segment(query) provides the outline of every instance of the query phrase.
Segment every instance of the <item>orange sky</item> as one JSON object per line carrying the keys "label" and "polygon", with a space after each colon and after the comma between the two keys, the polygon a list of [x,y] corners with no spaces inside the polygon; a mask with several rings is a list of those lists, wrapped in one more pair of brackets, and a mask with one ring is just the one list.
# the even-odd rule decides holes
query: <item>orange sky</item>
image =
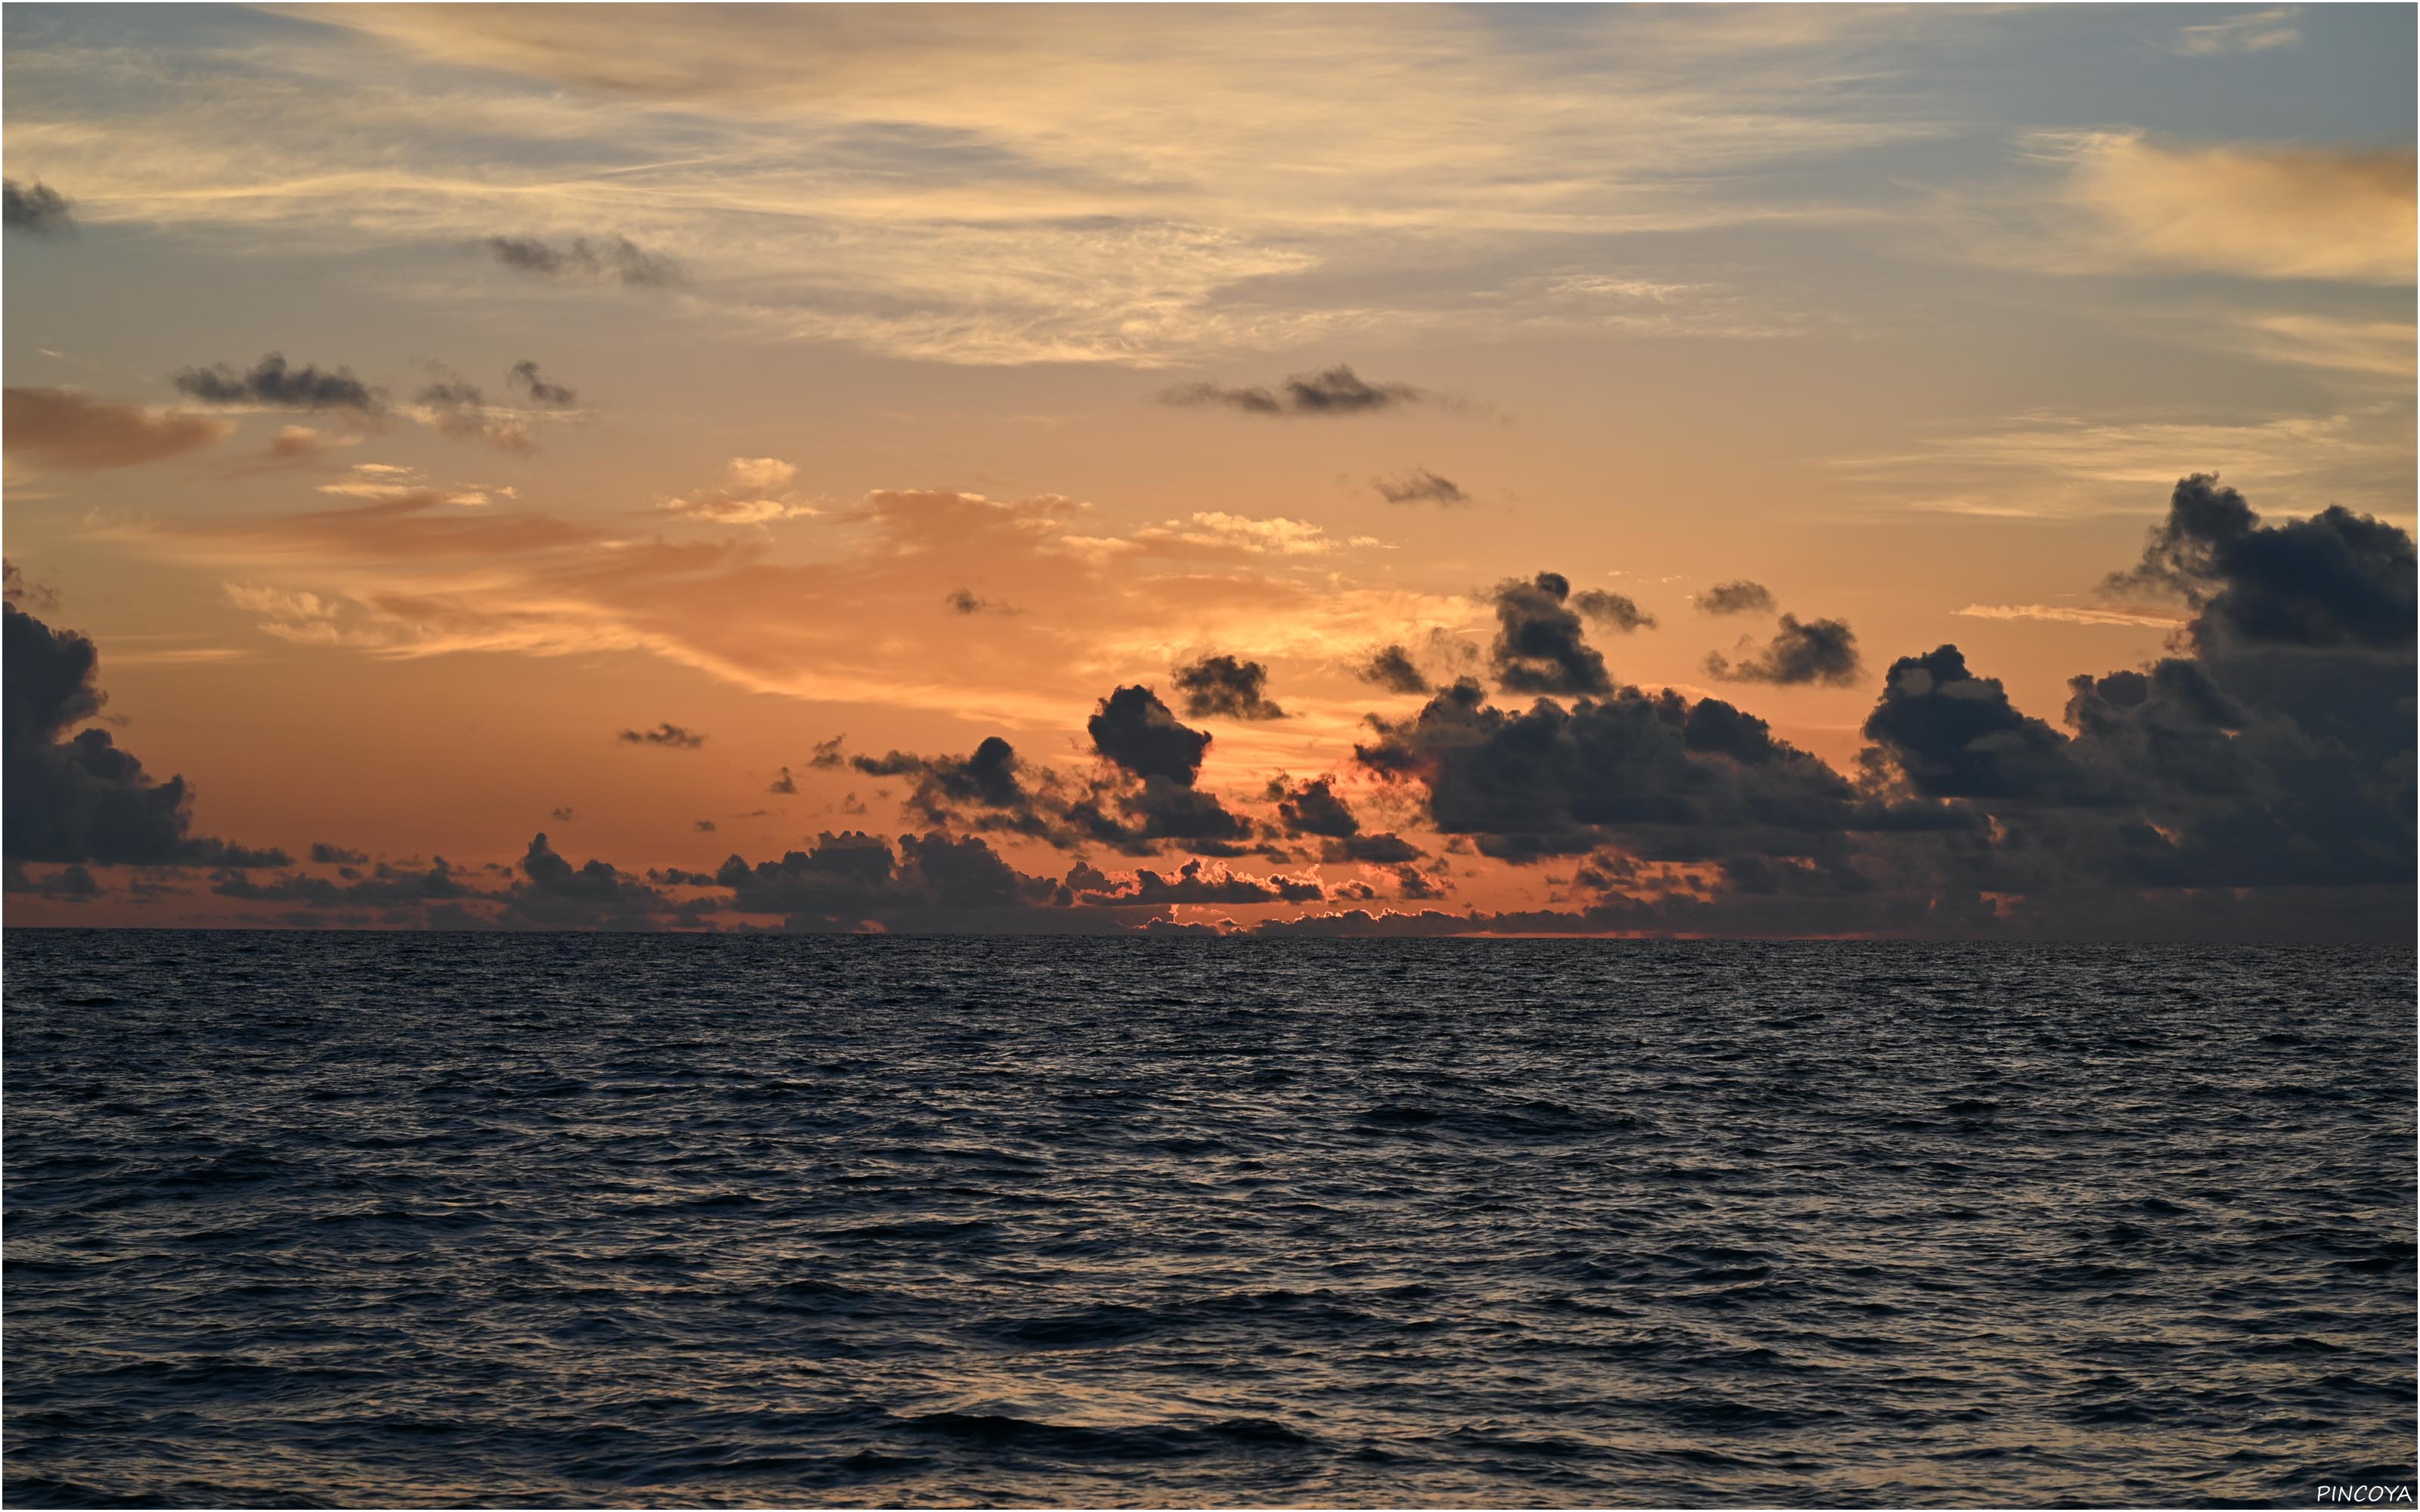
{"label": "orange sky", "polygon": [[[7,173],[66,202],[12,204],[6,251],[7,551],[36,618],[91,638],[114,743],[194,788],[190,830],[290,856],[250,880],[492,867],[469,918],[513,922],[532,835],[693,907],[678,924],[780,924],[716,887],[644,882],[812,848],[823,831],[977,835],[1027,875],[1175,873],[1201,847],[1083,841],[1064,818],[1078,787],[1143,801],[1086,723],[1115,687],[1144,685],[1210,740],[1197,786],[1257,832],[1201,872],[1315,885],[1316,899],[1094,907],[1101,920],[1256,921],[1355,908],[1483,914],[1728,897],[1753,870],[1591,820],[1587,843],[1538,860],[1442,816],[1434,772],[1388,775],[1354,753],[1426,702],[1358,675],[1380,646],[1404,645],[1436,687],[1469,674],[1508,715],[1536,697],[1500,675],[1498,585],[1544,572],[1629,601],[1652,625],[1583,617],[1610,685],[1734,703],[1880,801],[1985,806],[1863,753],[1893,662],[1947,644],[2065,739],[2069,680],[2213,650],[2220,579],[2103,583],[2135,563],[2186,474],[2218,473],[2273,529],[2335,504],[2408,531],[2413,506],[2412,14],[2408,8],[1754,9],[302,8],[198,11],[17,6],[7,14]],[[11,923],[428,923],[419,904],[228,894],[210,866],[29,854],[12,834]],[[915,785],[846,758],[964,756],[995,733],[1063,781],[1047,825],[903,809]],[[1333,774],[1366,834],[1399,834],[1418,862],[1344,860],[1278,816],[1268,786]],[[1993,900],[2047,887],[2033,867],[1916,874],[1850,829],[1862,886]],[[1186,711],[1177,670],[1218,655],[1259,665],[1277,719]],[[1806,681],[1739,679],[1789,623],[1847,625],[1854,656]],[[2175,872],[2209,886],[2378,886],[2239,858]],[[1757,905],[1745,929],[1900,928],[1904,913],[1776,915]],[[2093,793],[2194,851],[2148,789]],[[1769,609],[1710,614],[1707,591],[1744,579],[1769,590]],[[826,922],[913,926],[917,912],[837,903]],[[704,739],[674,747],[619,737],[668,723]],[[2089,876],[2136,898],[2163,871]]]}

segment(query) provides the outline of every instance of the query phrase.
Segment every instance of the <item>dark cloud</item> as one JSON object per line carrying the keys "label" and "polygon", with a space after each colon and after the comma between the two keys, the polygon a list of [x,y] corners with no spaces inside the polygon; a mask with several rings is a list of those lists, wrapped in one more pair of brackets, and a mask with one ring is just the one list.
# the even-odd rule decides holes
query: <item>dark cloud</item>
{"label": "dark cloud", "polygon": [[241,372],[224,363],[209,368],[187,368],[173,378],[176,389],[201,402],[219,406],[255,406],[271,409],[310,410],[341,409],[372,412],[382,409],[377,394],[344,368],[325,372],[312,365],[290,368],[281,353],[269,352],[250,370]]}
{"label": "dark cloud", "polygon": [[2152,530],[2141,562],[2108,579],[2112,590],[2164,589],[2183,596],[2197,613],[2188,632],[2203,651],[2262,646],[2408,651],[2413,645],[2415,612],[2413,542],[2395,526],[2332,505],[2314,517],[2264,527],[2237,489],[2220,486],[2215,474],[2193,474],[2175,485],[2167,517]]}
{"label": "dark cloud", "polygon": [[[1062,831],[1048,794],[1027,787],[1023,764],[1007,740],[993,736],[985,738],[969,756],[930,758],[896,749],[881,757],[857,756],[849,764],[869,776],[911,778],[915,783],[905,804],[931,825],[1009,831],[1055,841]],[[1042,774],[1040,779],[1055,789],[1056,776]]]}
{"label": "dark cloud", "polygon": [[786,765],[779,768],[779,774],[767,789],[768,793],[788,795],[796,795],[799,790],[790,769]]}
{"label": "dark cloud", "polygon": [[1611,691],[1613,684],[1601,655],[1586,644],[1579,616],[1566,604],[1571,595],[1568,580],[1559,573],[1542,572],[1528,581],[1506,579],[1491,594],[1500,629],[1491,649],[1491,665],[1499,686],[1508,691],[1554,695],[1602,695]]}
{"label": "dark cloud", "polygon": [[51,187],[38,180],[26,187],[14,178],[0,180],[0,224],[6,230],[43,237],[56,236],[74,230],[70,202]]}
{"label": "dark cloud", "polygon": [[180,776],[155,782],[133,755],[116,747],[109,732],[89,728],[69,733],[100,713],[105,699],[95,682],[100,653],[85,636],[53,628],[9,603],[0,607],[5,619],[5,678],[0,684],[5,709],[5,827],[0,843],[8,858],[37,862],[245,867],[288,865],[290,858],[280,850],[250,848],[191,833],[192,792]]}
{"label": "dark cloud", "polygon": [[501,449],[524,454],[535,448],[527,421],[490,407],[484,392],[477,385],[454,378],[424,385],[415,397],[416,404],[428,412],[427,420],[440,433],[453,439],[480,440]]}
{"label": "dark cloud", "polygon": [[966,927],[1008,923],[1017,916],[1043,909],[1061,892],[1049,880],[1019,873],[978,837],[954,837],[940,833],[901,835],[896,855],[889,841],[861,831],[823,834],[813,851],[789,853],[780,860],[750,864],[735,854],[717,872],[717,884],[731,890],[733,907],[744,913],[783,915],[799,928],[850,928],[865,922]]}
{"label": "dark cloud", "polygon": [[49,900],[75,903],[88,903],[101,896],[104,890],[86,868],[81,865],[70,865],[38,879],[28,876],[18,862],[10,859],[6,866],[5,884],[0,884],[0,891],[36,895]]}
{"label": "dark cloud", "polygon": [[957,613],[970,615],[985,612],[1013,614],[1016,611],[1006,604],[980,597],[968,589],[961,587],[944,595],[944,603]]}
{"label": "dark cloud", "polygon": [[1737,579],[1714,585],[1697,597],[1696,606],[1701,612],[1717,615],[1775,612],[1777,606],[1772,594],[1763,586],[1751,580]]}
{"label": "dark cloud", "polygon": [[1584,617],[1624,633],[1655,626],[1657,623],[1652,615],[1643,610],[1628,596],[1607,591],[1591,589],[1581,591],[1572,596],[1570,603]]}
{"label": "dark cloud", "polygon": [[535,834],[520,864],[523,879],[504,895],[506,917],[538,926],[552,928],[646,929],[675,910],[675,904],[659,888],[597,858],[575,867],[552,849],[546,834]]}
{"label": "dark cloud", "polygon": [[621,743],[651,746],[667,748],[693,749],[703,745],[706,737],[665,720],[654,729],[645,731],[624,729],[616,737]]}
{"label": "dark cloud", "polygon": [[1188,788],[1194,781],[1212,736],[1183,725],[1149,687],[1120,687],[1101,702],[1086,726],[1097,751],[1111,763],[1140,779],[1157,778]]}
{"label": "dark cloud", "polygon": [[550,810],[550,817],[556,822],[573,822],[577,817],[576,810],[570,806],[562,806]]}
{"label": "dark cloud", "polygon": [[543,409],[566,409],[577,405],[577,393],[569,387],[549,381],[542,377],[538,363],[525,360],[515,364],[510,371],[510,383],[530,404]]}
{"label": "dark cloud", "polygon": [[1888,671],[1881,697],[1862,730],[1916,793],[1932,797],[2058,799],[2081,797],[2088,788],[2086,775],[2068,755],[2068,738],[2044,722],[2015,710],[1999,680],[1972,676],[1958,647],[1945,644],[1923,656],[1899,658]]}
{"label": "dark cloud", "polygon": [[58,595],[54,588],[28,578],[13,560],[0,558],[0,599],[29,611],[52,612],[58,607]]}
{"label": "dark cloud", "polygon": [[1182,406],[1221,406],[1252,414],[1278,416],[1342,416],[1375,412],[1434,398],[1425,391],[1402,383],[1372,383],[1359,378],[1349,365],[1340,364],[1311,373],[1292,375],[1275,389],[1265,386],[1225,388],[1205,381],[1165,390],[1158,397],[1162,403]]}
{"label": "dark cloud", "polygon": [[1174,671],[1175,684],[1183,695],[1186,715],[1192,717],[1227,717],[1247,720],[1272,720],[1286,717],[1285,711],[1265,696],[1266,669],[1258,661],[1240,661],[1230,655],[1208,656]]}
{"label": "dark cloud", "polygon": [[1276,805],[1279,821],[1287,836],[1309,835],[1338,838],[1351,837],[1360,830],[1360,822],[1343,799],[1335,795],[1331,775],[1296,784],[1280,776],[1271,780],[1264,796]]}
{"label": "dark cloud", "polygon": [[1425,468],[1416,468],[1398,478],[1373,478],[1373,486],[1388,503],[1399,504],[1428,502],[1447,506],[1462,505],[1471,501],[1471,496],[1454,482]]}
{"label": "dark cloud", "polygon": [[324,842],[314,842],[309,849],[309,859],[316,864],[355,866],[366,864],[369,858],[364,852]]}
{"label": "dark cloud", "polygon": [[1479,684],[1465,679],[1404,721],[1373,720],[1378,738],[1356,749],[1362,766],[1385,779],[1417,781],[1426,792],[1430,823],[1442,834],[1471,837],[1484,855],[1519,861],[1584,854],[1616,841],[1633,855],[1680,860],[1709,859],[1725,853],[1809,855],[1836,848],[1848,834],[1967,827],[1972,819],[1936,807],[1877,802],[1816,758],[1773,738],[1764,723],[1714,700],[1693,705],[1669,690],[1652,696],[1628,687],[1605,702],[1583,700],[1571,709],[1545,699],[1521,713],[1493,707]]}
{"label": "dark cloud", "polygon": [[1399,642],[1376,650],[1366,664],[1355,671],[1357,677],[1390,692],[1418,694],[1432,691],[1429,680],[1419,670],[1405,648]]}
{"label": "dark cloud", "polygon": [[427,867],[377,865],[366,876],[349,867],[338,881],[291,872],[259,881],[238,870],[222,870],[212,874],[210,891],[216,895],[258,902],[293,902],[317,906],[408,910],[435,903],[500,900],[504,895],[478,888],[474,872],[458,871],[439,856]]}
{"label": "dark cloud", "polygon": [[814,744],[809,764],[814,769],[837,769],[846,764],[847,761],[843,749],[845,737],[845,733]]}
{"label": "dark cloud", "polygon": [[717,831],[717,824],[709,819],[700,819],[693,822],[692,827],[695,832],[702,833],[712,833]]}
{"label": "dark cloud", "polygon": [[1733,662],[1718,654],[1709,654],[1704,666],[1709,674],[1721,680],[1794,686],[1809,685],[1850,686],[1861,675],[1861,665],[1854,633],[1844,621],[1821,619],[1804,623],[1784,612],[1770,641],[1751,656]]}
{"label": "dark cloud", "polygon": [[1084,865],[1072,870],[1064,884],[1081,902],[1094,906],[1156,906],[1181,904],[1247,904],[1282,903],[1300,903],[1323,901],[1326,891],[1317,880],[1272,876],[1258,880],[1198,859],[1187,862],[1172,877],[1149,870],[1137,871],[1132,881],[1122,883]]}
{"label": "dark cloud", "polygon": [[620,235],[592,239],[581,238],[560,246],[529,238],[491,237],[482,244],[495,260],[511,270],[549,278],[579,278],[640,286],[664,286],[679,280],[679,266],[668,256],[645,251]]}
{"label": "dark cloud", "polygon": [[7,453],[39,465],[77,471],[101,471],[161,461],[210,446],[232,429],[224,422],[188,413],[155,414],[138,406],[103,401],[67,388],[9,387],[5,390],[5,445]]}

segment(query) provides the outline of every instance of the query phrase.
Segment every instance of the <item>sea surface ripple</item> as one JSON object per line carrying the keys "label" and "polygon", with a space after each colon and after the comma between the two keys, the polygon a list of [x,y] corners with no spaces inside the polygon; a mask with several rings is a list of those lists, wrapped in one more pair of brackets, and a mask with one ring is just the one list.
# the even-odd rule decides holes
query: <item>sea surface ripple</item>
{"label": "sea surface ripple", "polygon": [[9,931],[6,942],[6,1498],[13,1504],[2312,1504],[2320,1484],[2407,1483],[2414,1476],[2414,961],[2412,949],[1478,941],[1039,940]]}

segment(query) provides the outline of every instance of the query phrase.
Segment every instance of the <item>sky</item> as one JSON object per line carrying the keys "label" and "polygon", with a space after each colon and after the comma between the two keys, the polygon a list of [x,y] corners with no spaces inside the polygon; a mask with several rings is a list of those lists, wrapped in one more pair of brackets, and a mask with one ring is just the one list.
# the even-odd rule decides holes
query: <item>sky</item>
{"label": "sky", "polygon": [[2413,903],[2414,13],[2411,7],[73,7],[14,3],[4,13],[8,921],[11,924],[2409,939]]}

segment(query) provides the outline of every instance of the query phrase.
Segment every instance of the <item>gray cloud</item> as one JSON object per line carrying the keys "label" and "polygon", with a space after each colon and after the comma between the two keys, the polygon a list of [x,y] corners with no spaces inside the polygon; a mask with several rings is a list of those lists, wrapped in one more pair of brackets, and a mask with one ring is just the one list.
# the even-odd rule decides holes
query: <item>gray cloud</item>
{"label": "gray cloud", "polygon": [[702,746],[706,737],[665,720],[650,731],[625,729],[615,738],[625,744],[652,746],[666,748],[690,749]]}
{"label": "gray cloud", "polygon": [[559,247],[533,238],[490,237],[482,245],[497,262],[514,270],[554,279],[576,278],[649,287],[668,285],[679,280],[679,266],[668,256],[647,252],[618,234],[595,239],[580,238]]}
{"label": "gray cloud", "polygon": [[1372,485],[1388,503],[1397,504],[1429,502],[1448,507],[1470,503],[1471,498],[1458,484],[1425,468],[1416,468],[1399,478],[1374,478]]}
{"label": "gray cloud", "polygon": [[1272,720],[1286,717],[1285,711],[1265,696],[1266,670],[1258,661],[1241,661],[1229,655],[1206,656],[1174,671],[1175,683],[1184,699],[1185,712],[1190,717],[1227,717],[1247,720]]}
{"label": "gray cloud", "polygon": [[1855,683],[1862,670],[1854,634],[1844,621],[1821,619],[1803,623],[1784,612],[1770,641],[1751,656],[1733,662],[1718,654],[1710,654],[1704,664],[1709,674],[1724,681],[1768,683],[1788,686],[1809,685],[1847,686]]}
{"label": "gray cloud", "polygon": [[187,368],[172,379],[177,390],[205,404],[309,410],[340,409],[373,412],[382,408],[377,394],[344,367],[325,372],[310,364],[290,368],[281,353],[270,352],[250,369],[241,372],[224,363],[209,368]]}
{"label": "gray cloud", "polygon": [[55,190],[37,179],[29,187],[11,177],[0,182],[0,228],[42,237],[63,235],[75,229],[70,202]]}
{"label": "gray cloud", "polygon": [[1205,381],[1171,388],[1159,393],[1160,402],[1179,406],[1218,406],[1258,415],[1338,417],[1376,412],[1435,398],[1425,391],[1403,383],[1372,383],[1359,378],[1349,365],[1340,364],[1313,372],[1290,376],[1281,385],[1224,388]]}
{"label": "gray cloud", "polygon": [[1714,585],[1697,597],[1696,606],[1702,612],[1718,615],[1775,612],[1777,606],[1773,594],[1762,585],[1747,579],[1737,579]]}

